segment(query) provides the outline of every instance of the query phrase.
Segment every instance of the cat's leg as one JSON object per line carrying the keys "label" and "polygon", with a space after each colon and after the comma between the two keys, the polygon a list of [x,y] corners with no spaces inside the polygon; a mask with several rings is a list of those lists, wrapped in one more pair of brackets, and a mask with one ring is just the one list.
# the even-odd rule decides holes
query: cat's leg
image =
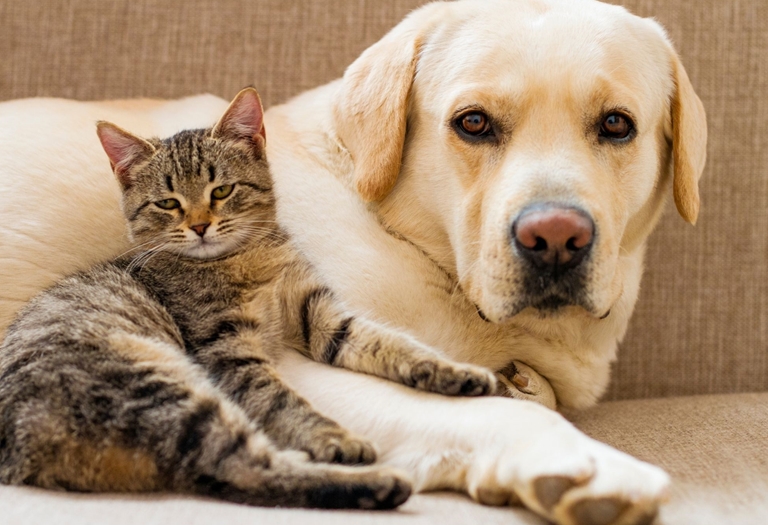
{"label": "cat's leg", "polygon": [[204,367],[219,389],[244,410],[247,415],[280,447],[306,451],[314,461],[350,464],[370,464],[376,460],[375,450],[369,442],[354,435],[330,419],[320,414],[305,400],[284,383],[271,365],[263,346],[264,333],[245,324],[237,330],[223,334],[219,339],[195,350],[194,359]]}
{"label": "cat's leg", "polygon": [[292,295],[285,301],[294,308],[286,308],[286,316],[292,319],[305,354],[316,361],[381,377],[422,390],[448,395],[466,395],[473,396],[491,394],[496,391],[496,379],[491,372],[481,367],[457,363],[441,356],[409,335],[351,313],[340,303],[331,290],[317,283],[306,269],[301,277],[294,279],[302,284],[285,293]]}
{"label": "cat's leg", "polygon": [[258,431],[242,410],[226,398],[211,383],[202,369],[189,361],[177,347],[149,338],[126,334],[113,336],[109,342],[112,354],[101,349],[72,352],[19,353],[15,359],[4,359],[0,387],[0,482],[82,491],[172,491],[198,494],[247,504],[339,508],[392,508],[403,502],[410,493],[410,484],[390,468],[358,468],[313,464],[299,451],[279,451],[262,431]]}

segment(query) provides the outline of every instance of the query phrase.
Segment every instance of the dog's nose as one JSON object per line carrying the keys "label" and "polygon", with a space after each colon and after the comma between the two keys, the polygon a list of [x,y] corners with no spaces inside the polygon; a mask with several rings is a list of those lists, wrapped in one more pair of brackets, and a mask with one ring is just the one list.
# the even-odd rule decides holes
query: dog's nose
{"label": "dog's nose", "polygon": [[207,229],[210,225],[210,223],[198,223],[200,224],[191,225],[190,228],[191,229],[197,233],[200,237],[203,237]]}
{"label": "dog's nose", "polygon": [[595,229],[594,223],[587,213],[576,208],[553,205],[535,205],[523,210],[513,223],[512,230],[515,244],[522,256],[538,267],[546,267],[554,269],[568,269],[577,266],[584,258],[591,248]]}

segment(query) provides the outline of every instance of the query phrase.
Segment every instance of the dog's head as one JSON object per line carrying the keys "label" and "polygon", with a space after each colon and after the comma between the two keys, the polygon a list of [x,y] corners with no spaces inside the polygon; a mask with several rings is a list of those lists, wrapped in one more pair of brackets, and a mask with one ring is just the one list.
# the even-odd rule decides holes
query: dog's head
{"label": "dog's head", "polygon": [[598,318],[606,315],[623,291],[622,258],[637,252],[655,224],[671,182],[678,211],[687,222],[695,223],[699,207],[698,183],[706,158],[706,122],[703,107],[662,28],[652,20],[638,18],[621,8],[587,0],[468,0],[430,4],[413,13],[347,69],[334,110],[339,137],[354,157],[354,182],[361,197],[377,204],[384,218],[457,276],[462,287],[487,320],[500,323],[524,311],[538,315],[579,308]]}

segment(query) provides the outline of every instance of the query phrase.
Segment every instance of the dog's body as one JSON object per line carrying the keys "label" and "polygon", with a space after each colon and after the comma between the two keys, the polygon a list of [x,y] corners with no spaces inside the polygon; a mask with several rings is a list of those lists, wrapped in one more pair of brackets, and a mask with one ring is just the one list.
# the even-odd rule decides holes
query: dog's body
{"label": "dog's body", "polygon": [[[551,383],[560,404],[580,408],[595,402],[608,382],[610,365],[637,299],[645,240],[655,224],[670,185],[683,218],[694,223],[698,209],[697,183],[704,163],[706,128],[703,111],[677,58],[659,26],[614,7],[587,0],[473,0],[424,6],[362,55],[341,79],[266,112],[268,154],[279,198],[279,218],[323,276],[352,308],[404,329],[453,358],[500,370],[514,360],[531,366],[531,388],[516,397],[546,398]],[[287,354],[279,370],[316,408],[378,444],[384,461],[408,470],[419,489],[447,488],[465,491],[482,502],[502,505],[520,498],[529,508],[559,523],[638,523],[654,512],[668,482],[663,472],[586,438],[556,414],[535,404],[505,399],[450,400],[420,393],[376,379],[335,370]],[[21,100],[0,105],[0,159],[4,163],[1,220],[10,227],[0,237],[10,271],[0,277],[0,330],[29,296],[63,274],[127,250],[118,207],[118,191],[101,154],[92,123],[105,118],[139,134],[165,136],[181,128],[208,126],[227,104],[211,96],[166,103],[147,101],[86,104],[62,101]],[[557,279],[534,268],[518,233],[520,220],[543,207],[586,216],[593,226],[584,262]],[[490,134],[471,136],[458,127],[467,111],[491,121]],[[618,114],[635,125],[628,140],[603,133],[608,116]],[[31,191],[40,207],[12,199]],[[45,148],[38,146],[44,128]]]}

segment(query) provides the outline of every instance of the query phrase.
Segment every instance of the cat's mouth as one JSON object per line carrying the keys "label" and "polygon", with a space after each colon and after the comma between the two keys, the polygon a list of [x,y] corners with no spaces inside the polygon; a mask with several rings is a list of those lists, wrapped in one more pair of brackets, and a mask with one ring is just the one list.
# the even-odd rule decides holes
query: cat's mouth
{"label": "cat's mouth", "polygon": [[236,244],[219,240],[214,240],[201,238],[192,245],[184,248],[182,253],[186,256],[197,259],[215,259],[227,255],[236,248]]}

